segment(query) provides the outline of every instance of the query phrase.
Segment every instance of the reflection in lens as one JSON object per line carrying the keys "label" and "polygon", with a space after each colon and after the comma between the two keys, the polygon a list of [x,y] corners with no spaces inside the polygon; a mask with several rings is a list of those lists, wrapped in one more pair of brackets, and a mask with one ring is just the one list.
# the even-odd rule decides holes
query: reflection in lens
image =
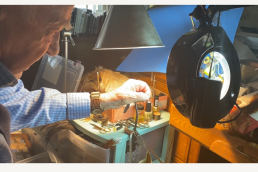
{"label": "reflection in lens", "polygon": [[[220,53],[215,51],[216,52],[212,52],[206,55],[201,64],[199,72],[199,76],[202,77],[208,78],[208,79],[220,81],[222,82],[222,88],[220,97],[220,101],[225,96],[228,90],[230,82],[230,72],[228,63],[224,56]],[[212,70],[211,68],[212,66]]]}

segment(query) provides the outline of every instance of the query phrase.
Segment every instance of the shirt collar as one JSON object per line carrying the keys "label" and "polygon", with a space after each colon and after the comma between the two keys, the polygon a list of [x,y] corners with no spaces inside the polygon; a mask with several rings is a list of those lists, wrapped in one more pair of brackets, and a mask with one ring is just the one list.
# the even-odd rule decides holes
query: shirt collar
{"label": "shirt collar", "polygon": [[4,64],[0,62],[0,88],[9,86],[13,86],[17,84],[18,82],[17,80],[9,70]]}

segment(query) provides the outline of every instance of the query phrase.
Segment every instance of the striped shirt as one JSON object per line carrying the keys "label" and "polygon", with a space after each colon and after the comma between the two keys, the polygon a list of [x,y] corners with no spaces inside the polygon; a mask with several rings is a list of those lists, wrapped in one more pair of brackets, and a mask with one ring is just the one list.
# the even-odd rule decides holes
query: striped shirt
{"label": "striped shirt", "polygon": [[18,130],[22,128],[30,128],[38,126],[56,122],[62,120],[68,119],[69,120],[82,118],[90,116],[90,93],[66,93],[68,94],[61,93],[55,89],[45,88],[44,87],[39,90],[29,91],[25,89],[22,81],[18,79],[18,84],[12,87],[8,87],[0,88],[0,103],[6,107],[9,111],[11,115],[11,132]]}
{"label": "striped shirt", "polygon": [[[29,91],[25,89],[22,80],[14,81],[12,80],[11,76],[14,77],[9,70],[0,62],[0,72],[1,70],[0,79],[0,103],[6,107],[9,111],[11,115],[11,132],[18,130],[22,128],[30,128],[38,126],[56,122],[62,120],[68,119],[69,120],[83,118],[90,116],[90,93],[61,93],[55,89],[45,88],[44,87],[39,90]],[[1,144],[3,141],[1,136],[0,138],[0,162],[5,162],[5,155],[6,151],[2,152],[3,148],[8,144]],[[11,87],[7,80],[17,84]]]}

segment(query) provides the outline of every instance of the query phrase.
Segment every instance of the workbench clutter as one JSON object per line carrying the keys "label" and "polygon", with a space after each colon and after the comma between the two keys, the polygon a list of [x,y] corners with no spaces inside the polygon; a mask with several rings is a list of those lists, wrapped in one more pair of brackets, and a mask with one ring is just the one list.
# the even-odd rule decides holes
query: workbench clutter
{"label": "workbench clutter", "polygon": [[[242,109],[242,112],[240,116],[236,120],[229,123],[222,125],[228,130],[230,134],[240,137],[250,142],[257,143],[258,145],[258,112],[257,114],[258,108],[258,86],[257,88],[258,82],[256,81],[254,82],[248,83],[247,85],[243,84],[240,88],[241,91],[238,98],[236,102],[237,102],[238,106]],[[222,119],[225,121],[230,120],[236,117],[238,113],[238,111],[236,107],[235,106],[227,116]]]}
{"label": "workbench clutter", "polygon": [[[111,114],[111,119],[110,117],[109,119],[110,115],[107,115],[107,110],[103,112],[100,114],[91,114],[90,117],[84,118],[86,119],[81,119],[81,121],[88,122],[92,121],[99,124],[101,125],[99,126],[96,124],[90,123],[93,127],[93,129],[99,130],[100,133],[104,134],[111,131],[117,131],[121,129],[123,127],[127,128],[130,127],[136,127],[141,129],[144,128],[149,128],[149,127],[148,123],[152,121],[157,121],[161,119],[161,115],[160,110],[166,107],[167,106],[162,103],[161,104],[161,109],[159,106],[159,96],[155,94],[154,99],[154,103],[153,107],[151,101],[145,102],[139,102],[136,104],[137,108],[133,105],[128,105],[118,109],[115,112],[119,114]],[[127,116],[122,116],[126,114],[127,112]],[[135,125],[136,121],[137,119],[137,124]],[[116,117],[117,118],[112,118],[112,117]]]}
{"label": "workbench clutter", "polygon": [[[79,85],[79,87],[77,91],[82,92],[94,92],[99,90],[100,93],[105,93],[113,91],[117,89],[122,86],[125,82],[129,80],[129,78],[119,72],[115,72],[108,69],[106,69],[101,66],[100,66],[95,69],[96,70],[83,75]],[[114,123],[118,121],[118,120],[122,120],[127,119],[131,117],[136,113],[134,104],[131,104],[117,109],[108,109],[103,112],[102,111],[102,115],[106,116],[110,122]],[[167,107],[167,102],[168,96],[157,89],[153,88],[151,88],[152,93],[149,101],[153,104],[154,100],[154,95],[158,95],[158,106],[160,110],[166,109]],[[146,106],[146,102],[142,102],[142,103],[145,109]],[[97,81],[98,79],[97,75],[99,75],[99,81]],[[99,87],[98,85],[99,82]]]}
{"label": "workbench clutter", "polygon": [[[107,134],[110,132],[118,132],[120,129],[129,136],[128,150],[125,152],[129,152],[126,155],[125,162],[132,163],[130,162],[135,162],[139,161],[141,163],[152,163],[152,159],[150,153],[151,152],[162,164],[162,162],[159,157],[152,148],[148,147],[145,142],[141,135],[137,130],[138,129],[143,129],[150,128],[150,123],[155,123],[155,121],[157,121],[161,119],[161,114],[160,110],[158,106],[159,98],[159,96],[155,95],[154,98],[154,105],[155,106],[151,107],[151,103],[149,100],[146,105],[146,110],[141,102],[135,103],[134,109],[135,108],[136,113],[132,119],[132,117],[125,120],[120,120],[119,119],[117,123],[105,123],[104,124],[102,120],[97,120],[96,123],[92,123],[90,121],[89,118],[85,119],[81,119],[81,121],[88,122],[90,122],[89,124],[93,126],[92,130],[98,130],[100,134]],[[146,158],[140,161],[138,157],[142,157],[142,153],[140,152],[144,152],[145,149],[146,151]],[[124,114],[129,109],[129,105],[126,105],[128,106],[124,108]],[[96,119],[95,115],[91,115],[91,119],[95,121]],[[99,122],[101,123],[101,128],[97,123]],[[103,116],[99,114],[98,116]],[[105,114],[104,117],[102,118],[105,118]],[[133,157],[131,156],[134,155]]]}
{"label": "workbench clutter", "polygon": [[[147,151],[151,154],[151,159],[155,162],[159,162],[158,158],[163,162],[165,161],[168,149],[169,139],[167,139],[169,132],[169,125],[170,113],[160,109],[161,115],[161,119],[157,121],[153,120],[147,124],[150,126],[141,126],[137,124],[136,132],[134,132],[135,121],[132,118],[127,120],[123,120],[117,123],[122,125],[115,125],[116,131],[114,131],[113,124],[109,124],[106,126],[101,127],[101,123],[96,123],[91,120],[85,123],[84,119],[79,119],[70,121],[70,125],[80,130],[82,132],[74,132],[79,136],[94,144],[103,148],[102,145],[113,139],[118,142],[110,148],[110,162],[119,163],[131,162],[129,160],[133,163],[137,163],[146,158]],[[97,128],[94,129],[95,125],[105,129],[109,128],[112,130],[105,133],[100,132]],[[132,140],[131,151],[130,150],[130,140]],[[131,154],[131,158],[129,158],[129,154]],[[134,135],[138,133],[137,137]],[[76,156],[75,152],[73,156]],[[132,137],[130,139],[130,134]]]}
{"label": "workbench clutter", "polygon": [[[133,116],[126,119],[119,119],[115,122],[111,122],[104,112],[101,114],[91,114],[91,116],[86,118],[80,119],[81,121],[86,122],[90,122],[92,121],[96,123],[91,123],[89,124],[93,126],[93,129],[99,130],[100,133],[105,134],[108,132],[113,131],[118,131],[124,127],[127,128],[134,127],[142,129],[147,128],[149,128],[149,122],[153,121],[157,121],[161,119],[161,116],[160,109],[158,106],[158,96],[155,96],[155,103],[153,107],[151,106],[151,102],[149,101],[147,102],[146,109],[145,109],[143,104],[140,102],[137,103],[137,111],[134,105],[131,107],[135,109],[134,112],[136,112],[129,115]],[[124,112],[120,114],[126,114],[126,111],[124,111]],[[137,124],[134,123],[136,123],[136,119],[137,117]],[[127,107],[123,108],[126,109],[126,108]],[[138,117],[137,116],[138,113]]]}
{"label": "workbench clutter", "polygon": [[[118,109],[108,109],[101,113],[106,116],[107,116],[108,120],[113,123],[119,121],[117,120],[122,120],[127,119],[134,116],[136,113],[135,109],[135,105],[131,103],[128,109],[125,113],[123,113],[125,110],[126,106],[122,107]],[[163,110],[167,108],[167,102],[168,96],[160,91],[154,88],[152,88],[153,93],[156,95],[157,95],[158,102],[157,106],[158,106],[160,110]],[[150,104],[151,102],[151,107],[155,106],[154,105],[154,97],[149,100]],[[146,102],[141,102],[142,105],[146,112]]]}

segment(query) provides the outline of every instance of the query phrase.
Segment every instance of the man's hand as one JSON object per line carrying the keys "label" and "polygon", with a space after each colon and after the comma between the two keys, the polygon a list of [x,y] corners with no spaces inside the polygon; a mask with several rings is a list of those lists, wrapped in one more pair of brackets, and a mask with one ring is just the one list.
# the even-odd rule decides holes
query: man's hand
{"label": "man's hand", "polygon": [[124,105],[132,103],[139,101],[144,101],[149,99],[151,95],[151,91],[148,85],[144,82],[139,80],[130,79],[127,81],[120,87],[116,90],[108,93],[104,93],[100,95],[100,104],[101,106],[104,110],[109,109],[116,109],[121,107]]}

